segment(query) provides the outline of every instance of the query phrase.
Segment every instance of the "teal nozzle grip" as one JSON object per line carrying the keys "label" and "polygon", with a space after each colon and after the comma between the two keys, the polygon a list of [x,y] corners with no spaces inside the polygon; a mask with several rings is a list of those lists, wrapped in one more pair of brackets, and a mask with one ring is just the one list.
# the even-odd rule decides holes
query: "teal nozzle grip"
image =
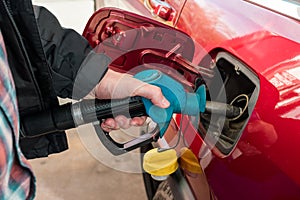
{"label": "teal nozzle grip", "polygon": [[169,107],[165,109],[154,105],[149,99],[143,98],[143,102],[145,106],[146,111],[148,115],[153,121],[157,123],[160,129],[160,137],[162,137],[167,129],[172,117],[173,113],[178,113],[190,115],[194,116],[198,116],[200,112],[204,112],[206,104],[206,95],[205,86],[203,85],[200,86],[195,93],[190,93],[186,92],[183,86],[178,82],[172,78],[165,74],[157,70],[146,70],[135,74],[135,78],[150,84],[157,86],[161,88],[163,94],[170,103]]}

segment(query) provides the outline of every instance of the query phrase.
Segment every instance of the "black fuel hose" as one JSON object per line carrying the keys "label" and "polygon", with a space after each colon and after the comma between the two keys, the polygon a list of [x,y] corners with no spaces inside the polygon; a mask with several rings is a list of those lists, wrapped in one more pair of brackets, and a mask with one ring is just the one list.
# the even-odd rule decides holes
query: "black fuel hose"
{"label": "black fuel hose", "polygon": [[127,117],[136,117],[143,116],[147,115],[145,109],[143,102],[141,97],[129,97],[131,98],[108,100],[90,99],[86,99],[79,102],[74,103],[70,103],[64,104],[56,108],[33,114],[22,117],[21,124],[21,137],[34,137],[55,132],[64,131],[68,129],[74,128],[84,124],[86,124],[104,119],[111,118],[118,115],[123,115]]}
{"label": "black fuel hose", "polygon": [[[103,120],[103,119],[112,118],[119,115],[123,115],[127,117],[131,117],[147,116],[143,102],[141,97],[136,96],[123,99],[106,100],[92,99],[86,99],[79,102],[65,104],[53,109],[21,117],[21,137],[34,137],[55,132],[63,131],[80,126],[81,125]],[[235,117],[240,115],[241,109],[227,104],[215,102],[208,102],[206,104],[206,112],[213,113],[211,112],[226,113],[226,117]]]}

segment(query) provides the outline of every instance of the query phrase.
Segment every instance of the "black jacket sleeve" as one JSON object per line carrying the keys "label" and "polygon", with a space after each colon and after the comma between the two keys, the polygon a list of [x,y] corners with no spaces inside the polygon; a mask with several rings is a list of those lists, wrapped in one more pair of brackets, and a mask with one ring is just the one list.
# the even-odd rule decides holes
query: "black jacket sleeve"
{"label": "black jacket sleeve", "polygon": [[88,43],[88,41],[75,31],[71,29],[62,28],[59,22],[54,15],[45,8],[44,7],[34,6],[36,17],[40,32],[43,47],[49,64],[51,68],[53,80],[53,85],[57,95],[63,98],[67,98],[78,99],[83,97],[89,93],[104,75],[110,62],[109,58],[103,54],[95,53]]}

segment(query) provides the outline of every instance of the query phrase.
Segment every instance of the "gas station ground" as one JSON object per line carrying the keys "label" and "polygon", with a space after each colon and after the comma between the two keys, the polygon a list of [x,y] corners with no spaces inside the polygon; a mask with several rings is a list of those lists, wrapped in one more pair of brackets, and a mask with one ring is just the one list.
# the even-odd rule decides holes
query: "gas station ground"
{"label": "gas station ground", "polygon": [[146,195],[144,187],[141,173],[133,173],[121,172],[104,165],[92,156],[87,150],[80,139],[77,133],[77,129],[73,129],[68,132],[69,150],[55,155],[52,155],[47,158],[42,158],[31,160],[30,163],[32,164],[33,170],[36,176],[37,186],[37,193],[36,200],[44,200],[48,199],[55,200],[96,200],[94,199],[107,200],[121,199],[128,200],[139,200],[146,199]]}

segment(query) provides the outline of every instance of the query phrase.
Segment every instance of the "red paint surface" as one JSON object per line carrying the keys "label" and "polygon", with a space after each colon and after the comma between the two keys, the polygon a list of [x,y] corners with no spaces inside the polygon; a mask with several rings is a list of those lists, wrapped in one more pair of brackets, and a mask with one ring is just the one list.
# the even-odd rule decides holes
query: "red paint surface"
{"label": "red paint surface", "polygon": [[[195,58],[200,61],[209,52],[227,51],[248,65],[259,78],[260,82],[260,94],[253,113],[233,153],[224,158],[214,151],[212,157],[203,165],[207,179],[213,192],[218,199],[300,199],[300,174],[298,169],[300,165],[300,74],[297,70],[300,66],[300,22],[241,0],[188,0],[178,21],[177,28],[188,34],[196,44]],[[189,127],[185,134],[186,140],[195,154],[198,155],[203,142],[200,136],[193,127]],[[178,6],[178,0],[168,0],[169,4]],[[200,51],[203,47],[207,52]],[[197,188],[192,189],[197,193]],[[176,117],[178,123],[180,118]]]}
{"label": "red paint surface", "polygon": [[[192,0],[187,2],[178,24],[178,28],[186,32],[209,52],[219,48],[229,52],[247,64],[258,76],[260,80],[260,95],[250,120],[233,154],[225,158],[213,157],[205,169],[209,184],[218,199],[300,199],[300,175],[299,171],[300,159],[300,84],[299,76],[295,72],[300,65],[300,34],[300,23],[296,21],[243,1],[232,0],[228,1],[215,0],[209,1]],[[192,149],[197,152],[198,147]],[[201,141],[200,137],[194,140]]]}

